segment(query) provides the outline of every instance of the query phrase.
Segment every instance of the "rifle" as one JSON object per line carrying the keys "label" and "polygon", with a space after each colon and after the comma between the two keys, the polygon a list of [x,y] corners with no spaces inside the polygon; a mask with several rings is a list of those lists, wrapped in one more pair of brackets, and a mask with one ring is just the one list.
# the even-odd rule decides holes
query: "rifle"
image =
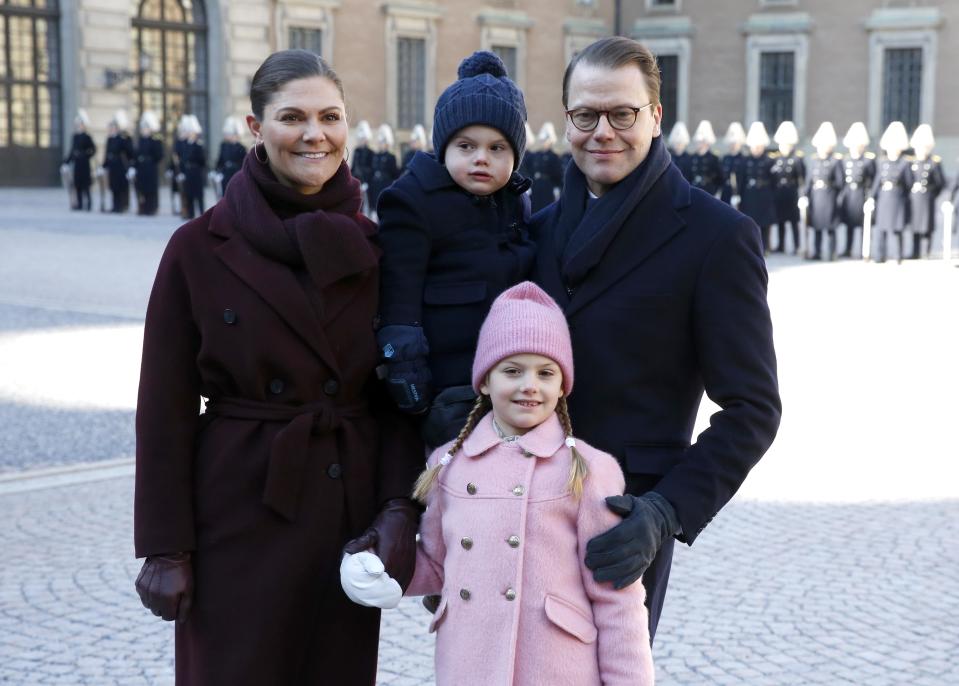
{"label": "rifle", "polygon": [[67,191],[69,204],[72,207],[75,200],[75,193],[73,183],[73,177],[71,165],[67,163],[63,163],[60,167],[60,175],[63,188]]}

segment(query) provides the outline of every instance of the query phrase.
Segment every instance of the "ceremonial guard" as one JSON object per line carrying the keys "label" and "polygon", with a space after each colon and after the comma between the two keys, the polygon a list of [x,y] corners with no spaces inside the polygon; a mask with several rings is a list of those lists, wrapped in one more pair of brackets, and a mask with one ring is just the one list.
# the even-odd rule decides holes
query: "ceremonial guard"
{"label": "ceremonial guard", "polygon": [[670,132],[668,140],[668,145],[672,158],[673,163],[678,167],[686,180],[691,182],[692,177],[691,160],[691,156],[687,149],[690,142],[690,135],[684,122],[676,122]]}
{"label": "ceremonial guard", "polygon": [[537,137],[539,148],[531,163],[532,168],[531,207],[533,213],[554,202],[563,183],[563,173],[564,167],[560,157],[553,149],[557,141],[557,136],[554,126],[551,122],[544,122]]}
{"label": "ceremonial guard", "polygon": [[894,121],[887,128],[880,140],[880,146],[885,154],[878,164],[878,172],[871,194],[864,209],[874,211],[871,246],[873,259],[878,262],[884,262],[889,255],[890,241],[895,249],[895,258],[900,264],[903,258],[903,232],[910,222],[910,194],[913,178],[910,161],[902,155],[908,146],[908,135],[902,122]]}
{"label": "ceremonial guard", "polygon": [[129,119],[124,111],[118,110],[109,123],[104,160],[102,166],[107,175],[111,198],[111,211],[115,213],[122,213],[128,211],[130,194],[129,173],[130,168],[134,166],[135,156],[133,140],[129,132]]}
{"label": "ceremonial guard", "polygon": [[910,140],[910,144],[914,151],[915,157],[911,165],[913,180],[910,193],[911,227],[913,242],[911,258],[916,259],[928,257],[930,245],[936,222],[936,199],[946,186],[946,180],[942,170],[941,157],[931,154],[935,143],[931,127],[927,124],[921,124],[916,130]]}
{"label": "ceremonial guard", "polygon": [[827,250],[828,260],[834,260],[837,252],[837,200],[843,185],[842,157],[834,152],[837,142],[837,135],[831,122],[823,122],[811,140],[816,152],[809,160],[808,173],[799,206],[806,209],[806,225],[815,232],[814,250],[810,253],[807,239],[807,258],[822,259],[822,240],[825,233],[829,244]]}
{"label": "ceremonial guard", "polygon": [[164,156],[164,148],[162,140],[159,135],[160,124],[156,114],[151,111],[145,111],[141,116],[139,129],[140,133],[137,144],[134,178],[138,205],[138,214],[145,215],[155,215],[158,207],[159,166]]}
{"label": "ceremonial guard", "polygon": [[420,124],[416,124],[411,131],[407,149],[403,155],[400,171],[400,175],[406,172],[409,164],[417,151],[426,151],[426,132],[424,127]]}
{"label": "ceremonial guard", "polygon": [[351,170],[352,176],[361,182],[362,210],[363,214],[370,216],[375,208],[369,203],[368,192],[369,181],[372,177],[372,163],[374,152],[369,146],[373,136],[371,128],[367,120],[360,120],[354,131],[355,146],[352,153]]}
{"label": "ceremonial guard", "polygon": [[189,126],[188,115],[184,114],[180,117],[176,129],[176,134],[167,167],[166,176],[170,180],[171,207],[173,214],[178,215],[183,219],[187,210],[186,205],[185,175],[182,170],[180,160],[185,152],[185,144]]}
{"label": "ceremonial guard", "polygon": [[746,137],[746,133],[740,122],[732,122],[729,126],[725,135],[724,141],[727,147],[727,153],[721,158],[721,167],[723,178],[723,184],[720,197],[722,201],[737,207],[740,199],[740,191],[738,187],[738,175],[741,174],[740,167],[745,158],[742,151]]}
{"label": "ceremonial guard", "polygon": [[179,165],[182,176],[185,203],[184,210],[184,218],[191,219],[205,212],[204,201],[204,194],[206,174],[206,157],[205,148],[201,139],[202,129],[198,118],[193,114],[187,115],[184,130],[186,137],[182,142],[179,154]]}
{"label": "ceremonial guard", "polygon": [[368,189],[368,197],[371,210],[376,207],[380,193],[391,184],[398,177],[399,173],[396,158],[392,150],[394,145],[394,136],[391,127],[387,124],[382,124],[377,131],[376,141],[377,149],[372,158],[371,173]]}
{"label": "ceremonial guard", "polygon": [[247,150],[240,141],[243,129],[241,121],[237,117],[229,116],[225,120],[222,132],[223,134],[216,163],[217,180],[220,187],[220,196],[225,195],[227,185],[234,174],[238,172],[242,166]]}
{"label": "ceremonial guard", "polygon": [[792,253],[797,255],[800,249],[799,215],[798,204],[799,190],[805,183],[805,168],[802,152],[795,150],[799,139],[797,129],[792,121],[783,121],[777,129],[774,139],[778,146],[778,153],[773,153],[773,163],[772,170],[778,234],[778,243],[775,252],[785,252],[786,223],[790,225],[792,237]]}
{"label": "ceremonial guard", "polygon": [[694,151],[690,158],[690,173],[693,177],[690,181],[693,185],[704,190],[711,195],[715,195],[723,186],[723,171],[718,155],[711,150],[712,146],[716,144],[716,135],[713,131],[713,126],[708,120],[703,119],[696,128],[693,138]]}
{"label": "ceremonial guard", "polygon": [[851,257],[856,230],[864,226],[864,204],[873,185],[876,173],[875,154],[865,151],[870,140],[865,125],[861,122],[856,122],[850,126],[843,140],[843,144],[849,151],[843,162],[844,185],[839,197],[839,221],[846,226],[846,242],[842,257]]}
{"label": "ceremonial guard", "polygon": [[365,120],[361,120],[357,125],[355,129],[355,146],[352,153],[351,174],[364,184],[367,184],[372,176],[372,160],[374,153],[369,146],[372,136],[372,131],[369,123]]}
{"label": "ceremonial guard", "polygon": [[740,201],[739,210],[753,219],[760,228],[764,252],[768,254],[770,250],[770,233],[771,225],[776,222],[776,213],[772,172],[773,161],[766,150],[770,141],[768,134],[762,122],[756,121],[751,125],[745,141],[749,151],[740,165]]}
{"label": "ceremonial guard", "polygon": [[87,132],[89,125],[89,118],[83,109],[77,111],[74,121],[74,132],[71,143],[71,147],[63,164],[72,166],[73,184],[76,196],[76,205],[71,209],[91,211],[92,207],[90,188],[92,184],[90,161],[96,154],[96,147],[92,139]]}

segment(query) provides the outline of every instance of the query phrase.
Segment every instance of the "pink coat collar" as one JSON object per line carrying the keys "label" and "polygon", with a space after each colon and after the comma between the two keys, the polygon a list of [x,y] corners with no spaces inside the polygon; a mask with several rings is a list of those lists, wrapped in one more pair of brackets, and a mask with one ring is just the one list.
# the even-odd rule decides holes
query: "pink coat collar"
{"label": "pink coat collar", "polygon": [[[564,445],[566,437],[558,417],[555,412],[551,417],[538,426],[518,438],[516,443],[523,451],[539,457],[551,457]],[[467,457],[477,457],[481,456],[502,442],[492,422],[493,412],[489,413],[483,417],[463,443],[462,450]]]}

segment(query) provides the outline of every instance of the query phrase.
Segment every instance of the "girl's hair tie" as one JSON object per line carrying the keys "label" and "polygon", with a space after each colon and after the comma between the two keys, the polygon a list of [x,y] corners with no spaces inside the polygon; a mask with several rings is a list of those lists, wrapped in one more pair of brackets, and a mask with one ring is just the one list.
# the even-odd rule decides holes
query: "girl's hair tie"
{"label": "girl's hair tie", "polygon": [[571,449],[576,447],[576,441],[574,437],[572,436],[567,436],[565,440],[565,443],[567,447],[571,448]]}
{"label": "girl's hair tie", "polygon": [[446,466],[452,461],[453,456],[450,452],[446,452],[440,460],[440,465]]}

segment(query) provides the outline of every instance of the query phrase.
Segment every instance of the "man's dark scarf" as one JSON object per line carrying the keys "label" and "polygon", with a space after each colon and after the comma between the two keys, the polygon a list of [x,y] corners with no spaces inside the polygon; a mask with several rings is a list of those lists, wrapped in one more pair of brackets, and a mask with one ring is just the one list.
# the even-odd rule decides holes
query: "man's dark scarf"
{"label": "man's dark scarf", "polygon": [[351,174],[348,166],[344,161],[319,192],[307,195],[280,183],[268,165],[258,161],[252,149],[246,156],[241,170],[232,177],[227,187],[224,200],[228,205],[236,228],[256,250],[265,256],[293,267],[305,267],[312,280],[320,289],[354,273],[367,271],[377,266],[378,254],[370,239],[375,232],[375,225],[360,213],[361,201],[360,183]]}
{"label": "man's dark scarf", "polygon": [[646,158],[637,168],[598,199],[588,202],[588,188],[585,176],[573,162],[567,165],[562,193],[560,198],[559,217],[555,232],[556,250],[564,283],[570,289],[575,288],[600,261],[622,225],[671,164],[671,156],[662,141],[662,135],[653,138]]}

